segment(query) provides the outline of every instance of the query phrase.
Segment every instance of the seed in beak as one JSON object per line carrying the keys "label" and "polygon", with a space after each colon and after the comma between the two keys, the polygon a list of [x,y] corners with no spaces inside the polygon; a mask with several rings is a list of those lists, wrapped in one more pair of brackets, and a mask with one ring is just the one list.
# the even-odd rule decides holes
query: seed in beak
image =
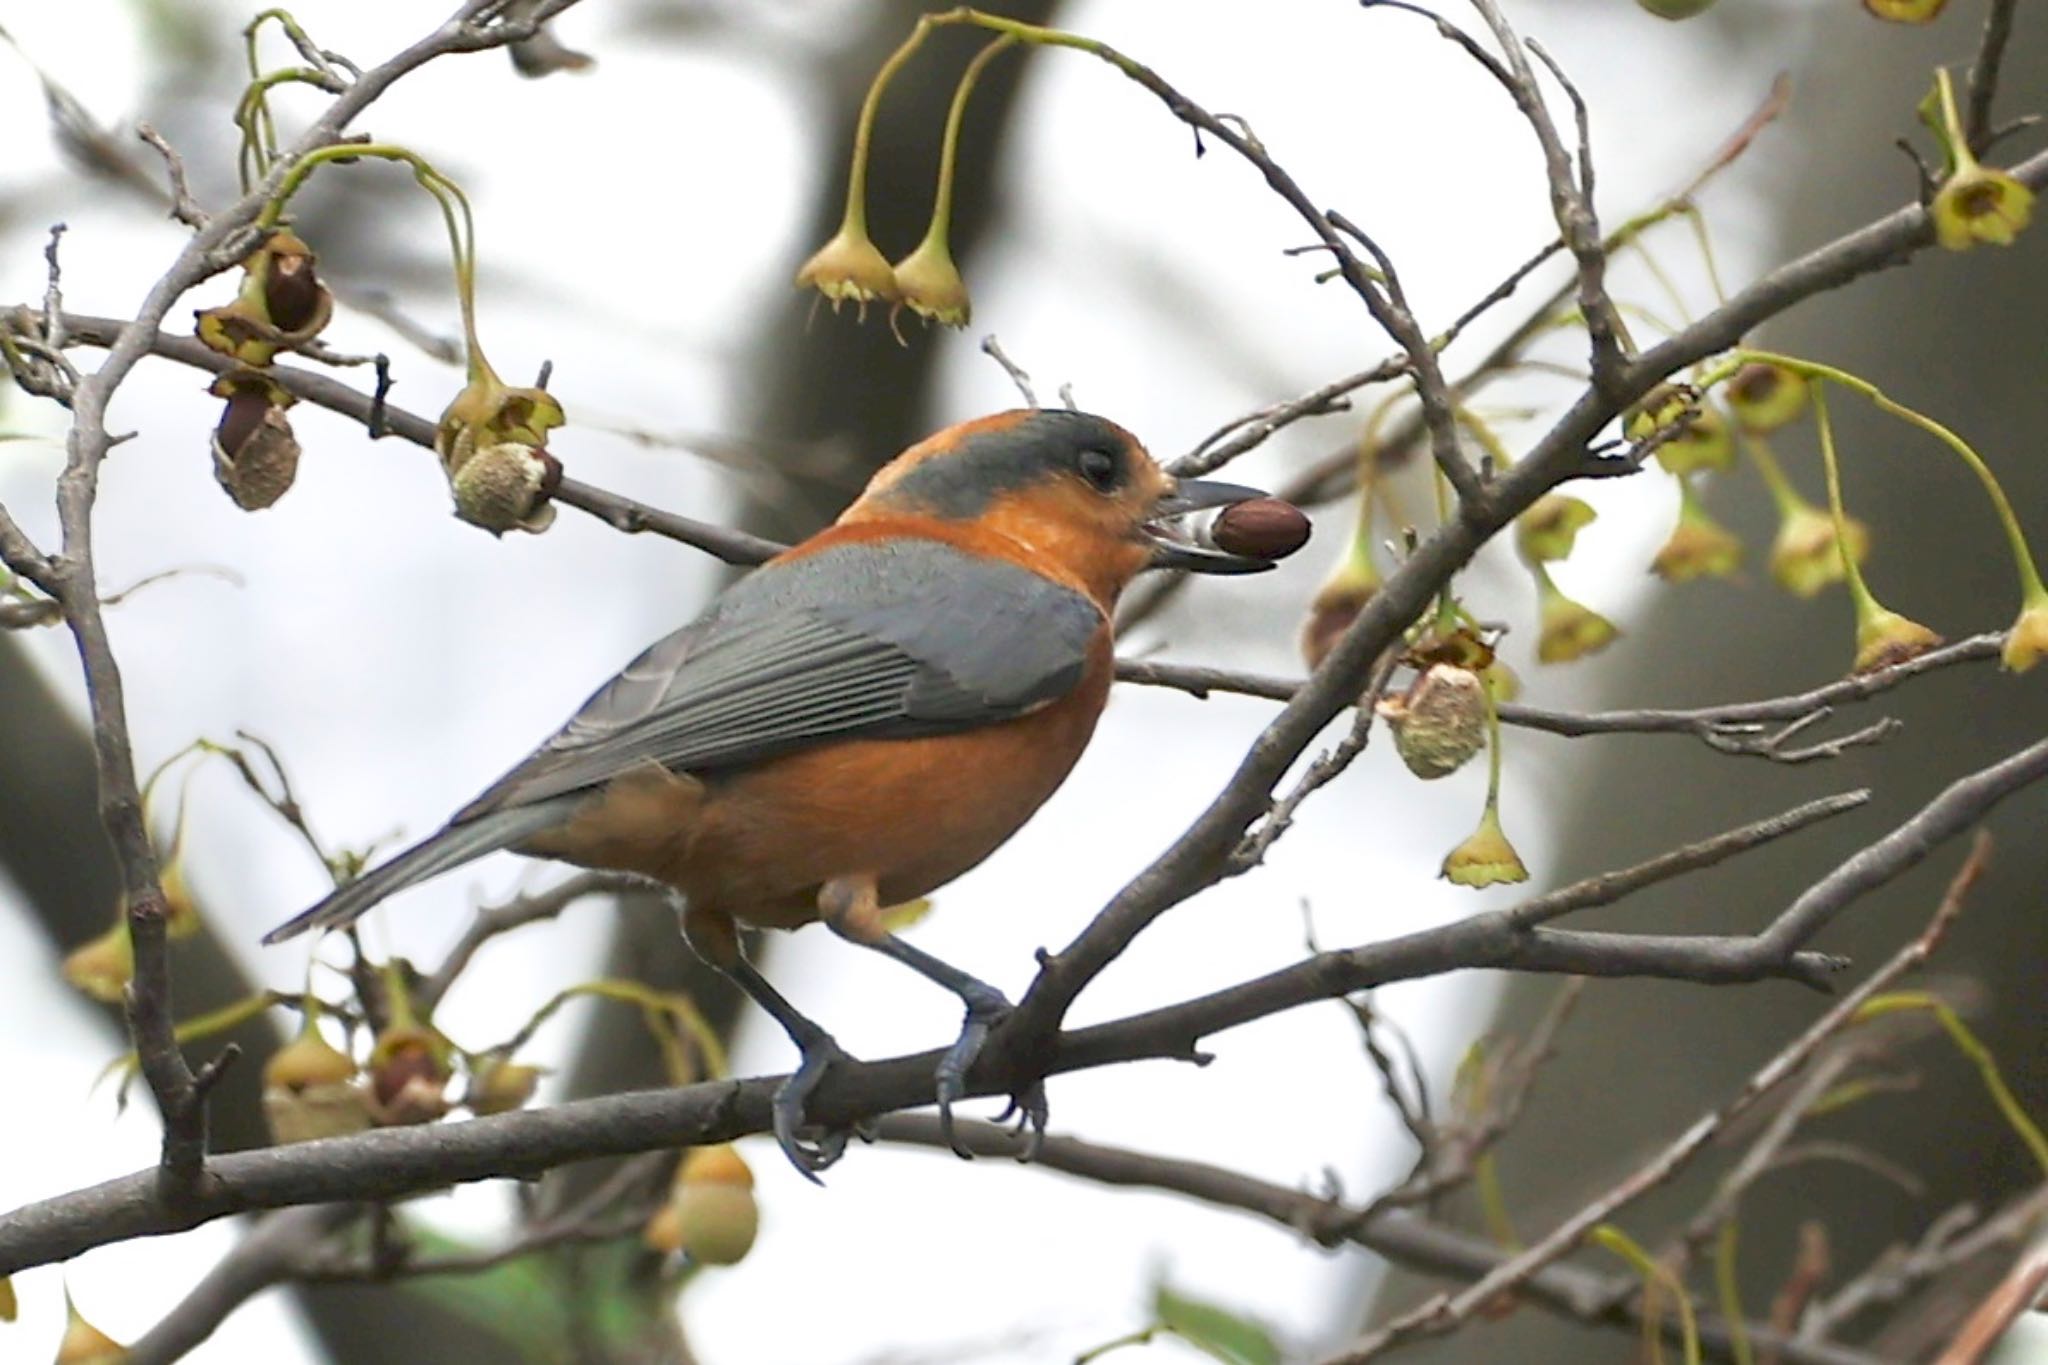
{"label": "seed in beak", "polygon": [[1233,504],[1224,508],[1209,528],[1209,538],[1217,548],[1231,554],[1269,560],[1285,558],[1301,548],[1311,536],[1311,525],[1307,517],[1292,504],[1273,498],[1258,498]]}

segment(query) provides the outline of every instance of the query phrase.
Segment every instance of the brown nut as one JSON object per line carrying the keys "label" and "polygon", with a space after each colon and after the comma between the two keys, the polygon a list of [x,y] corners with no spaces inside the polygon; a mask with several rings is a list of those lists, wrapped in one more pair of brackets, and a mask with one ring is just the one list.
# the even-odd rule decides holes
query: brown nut
{"label": "brown nut", "polygon": [[1311,525],[1307,517],[1292,504],[1273,498],[1258,498],[1230,505],[1217,516],[1209,531],[1209,538],[1217,548],[1231,554],[1269,560],[1281,559],[1301,548],[1310,538]]}

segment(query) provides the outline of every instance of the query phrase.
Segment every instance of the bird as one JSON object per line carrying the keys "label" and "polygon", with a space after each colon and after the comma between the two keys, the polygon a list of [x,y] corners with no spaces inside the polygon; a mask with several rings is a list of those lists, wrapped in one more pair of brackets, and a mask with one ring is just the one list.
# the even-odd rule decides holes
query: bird
{"label": "bird", "polygon": [[[775,1138],[798,1170],[813,1179],[842,1155],[848,1135],[806,1123],[805,1103],[832,1065],[849,1056],[745,957],[739,926],[790,930],[820,919],[843,938],[892,958],[960,997],[966,1021],[936,1070],[935,1099],[950,1140],[953,1108],[984,1040],[1013,1007],[999,990],[891,933],[883,911],[927,894],[977,865],[1011,837],[1066,779],[1091,737],[1113,681],[1113,616],[1121,591],[1150,568],[1237,575],[1272,568],[1271,560],[1207,547],[1172,524],[1177,517],[1265,497],[1259,490],[1219,481],[1173,478],[1123,426],[1080,410],[1031,408],[998,413],[940,429],[884,465],[833,524],[739,578],[691,622],[656,642],[596,691],[559,731],[455,814],[445,826],[268,933],[265,944],[349,924],[391,894],[498,850],[641,875],[680,893],[683,936],[784,1028],[801,1058],[772,1101]],[[1025,1086],[1012,1104],[1035,1135],[1044,1132],[1043,1081]]]}

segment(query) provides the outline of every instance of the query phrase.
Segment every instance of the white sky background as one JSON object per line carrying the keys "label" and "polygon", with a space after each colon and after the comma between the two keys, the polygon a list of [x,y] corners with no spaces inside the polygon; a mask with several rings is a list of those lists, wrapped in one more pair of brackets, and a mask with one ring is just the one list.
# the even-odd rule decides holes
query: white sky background
{"label": "white sky background", "polygon": [[[193,577],[153,589],[109,615],[145,765],[198,736],[250,729],[278,744],[320,832],[344,845],[433,828],[648,641],[695,613],[713,576],[703,555],[564,511],[548,535],[492,541],[453,519],[432,457],[301,405],[292,416],[307,453],[291,495],[260,517],[240,513],[213,485],[205,448],[217,408],[192,372],[148,361],[121,392],[112,425],[144,432],[109,463],[98,522],[102,580],[111,588],[174,564],[225,564],[246,587]],[[508,377],[552,356],[572,424],[553,445],[577,477],[701,517],[721,516],[730,488],[710,466],[591,430],[578,419],[745,436],[738,348],[811,245],[791,235],[814,176],[842,177],[844,149],[809,147],[800,70],[773,59],[636,39],[620,6],[589,3],[561,31],[601,61],[596,73],[519,83],[501,55],[446,59],[398,86],[362,125],[421,150],[463,181],[478,205],[484,340]],[[1049,396],[1061,382],[1171,456],[1228,417],[1373,362],[1389,349],[1354,298],[1279,251],[1307,238],[1289,211],[1221,147],[1196,161],[1187,131],[1134,86],[1080,54],[1046,53],[1019,114],[1007,233],[975,274],[976,328],[911,343],[944,348],[943,411],[953,419],[1015,404],[1014,390],[975,344],[993,330]],[[958,1359],[961,1343],[1033,1334],[989,1361],[1056,1360],[1142,1324],[1150,1274],[1263,1315],[1305,1346],[1331,1340],[1330,1306],[1360,1266],[1252,1221],[998,1163],[858,1148],[814,1190],[755,1139],[764,1235],[748,1262],[691,1287],[687,1325],[707,1363],[838,1365],[882,1353]],[[1497,88],[1420,20],[1340,4],[1100,3],[1074,6],[1068,25],[1118,43],[1212,108],[1241,114],[1314,196],[1364,223],[1392,253],[1433,331],[1545,239],[1547,210],[1534,143]],[[1312,803],[1264,868],[1175,910],[1081,1000],[1078,1021],[1105,1019],[1233,982],[1299,958],[1303,900],[1331,946],[1404,932],[1502,901],[1436,883],[1435,862],[1476,817],[1485,766],[1422,788],[1378,750]],[[1201,808],[1271,711],[1264,703],[1121,689],[1073,781],[1020,836],[941,897],[917,942],[1016,993],[1029,982],[1034,947],[1059,944]],[[1054,1128],[1308,1184],[1333,1167],[1353,1192],[1396,1178],[1410,1157],[1340,1010],[1304,1010],[1213,1039],[1213,1067],[1149,1064],[1053,1080]],[[1517,4],[1515,17],[1572,71],[1592,103],[1603,212],[1617,219],[1682,180],[1796,58],[1809,24],[1792,15],[1777,51],[1735,54],[1616,0],[1581,6]],[[148,1164],[156,1127],[147,1103],[119,1121],[87,1083],[108,1058],[107,1036],[0,885],[0,1073],[35,1120],[0,1127],[0,1206],[10,1207]],[[42,99],[26,67],[0,50],[0,196],[17,207],[0,241],[0,301],[40,297],[42,225],[63,218],[69,306],[127,314],[177,251],[182,230],[76,180],[38,137]],[[319,893],[322,873],[223,768],[197,783],[188,866],[203,901],[272,985],[296,985],[304,958],[295,947],[258,956],[257,934]],[[48,1357],[66,1277],[89,1317],[123,1340],[143,1332],[232,1241],[218,1224],[181,1238],[126,1244],[18,1277],[23,1322],[0,1330],[0,1361]],[[784,945],[773,970],[799,1002],[861,1056],[925,1048],[954,1036],[957,1004],[818,930]],[[1334,513],[1299,560],[1256,582],[1211,584],[1166,632],[1181,657],[1290,673],[1299,609],[1343,541]],[[106,123],[144,118],[134,11],[111,0],[0,0],[0,20]],[[472,1045],[503,1037],[546,995],[594,970],[602,913],[586,908],[492,946],[439,1021]],[[1594,488],[1605,517],[1559,580],[1595,607],[1626,616],[1674,501],[1660,479]],[[503,854],[407,895],[376,918],[370,942],[434,961],[474,903],[556,875]],[[417,36],[438,8],[303,0],[294,10],[319,41],[370,65]],[[1771,138],[1709,195],[1724,272],[1745,280],[1773,250],[1752,211],[1781,173]],[[1379,1001],[1443,1071],[1471,1040],[1480,982],[1389,988]],[[339,349],[388,349],[406,407],[433,414],[461,381],[372,321],[343,312],[328,336]],[[281,1294],[245,1307],[193,1360],[311,1360]],[[0,444],[0,497],[39,541],[54,543],[55,444]],[[1542,878],[1545,817],[1569,779],[1552,744],[1540,765],[1508,763],[1507,824]],[[1298,428],[1232,474],[1269,483],[1340,435],[1331,421]],[[484,1233],[505,1216],[500,1192],[475,1186],[433,1206],[451,1227]],[[786,1069],[788,1044],[758,1019],[735,1055],[746,1072]],[[31,642],[74,698],[76,661],[57,631]],[[440,286],[406,300],[412,315],[452,331],[453,295]],[[0,427],[56,432],[54,411],[12,396]],[[1496,570],[1493,612],[1527,622],[1526,583]],[[852,6],[779,3],[774,23],[829,24]],[[532,1059],[558,1062],[577,1032],[566,1020],[541,1034]],[[172,310],[172,327],[230,291],[221,279]],[[1595,668],[1537,684],[1581,694]],[[209,3],[224,32],[254,7]],[[1698,277],[1677,237],[1666,256],[1686,281]],[[1532,677],[1526,628],[1508,655]]]}

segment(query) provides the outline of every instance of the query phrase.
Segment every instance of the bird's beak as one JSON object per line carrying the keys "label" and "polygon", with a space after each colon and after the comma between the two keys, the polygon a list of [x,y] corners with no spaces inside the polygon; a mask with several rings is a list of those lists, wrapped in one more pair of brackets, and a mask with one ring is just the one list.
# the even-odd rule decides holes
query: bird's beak
{"label": "bird's beak", "polygon": [[1201,544],[1168,522],[1190,513],[1267,497],[1261,490],[1218,480],[1179,480],[1173,490],[1157,502],[1144,530],[1153,545],[1152,568],[1167,568],[1214,574],[1246,574],[1266,571],[1274,567],[1273,561],[1228,553]]}

